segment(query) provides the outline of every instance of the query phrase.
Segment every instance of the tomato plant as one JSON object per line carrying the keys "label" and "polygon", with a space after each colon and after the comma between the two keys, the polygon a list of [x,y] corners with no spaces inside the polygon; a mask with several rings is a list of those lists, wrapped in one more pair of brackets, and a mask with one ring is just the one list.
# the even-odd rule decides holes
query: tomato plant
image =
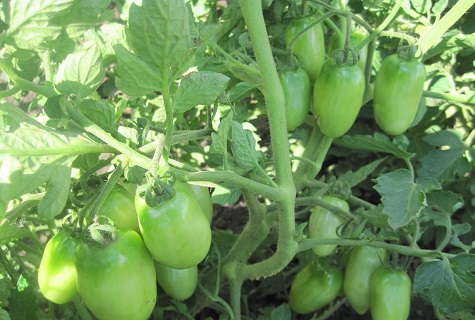
{"label": "tomato plant", "polygon": [[200,208],[194,196],[188,191],[189,187],[182,182],[178,181],[174,184],[175,194],[172,198],[164,201],[155,207],[149,207],[143,198],[136,197],[136,206],[139,219],[139,224],[142,236],[147,247],[158,262],[170,267],[180,269],[184,269],[198,264],[205,258],[209,250],[211,243],[211,231],[209,223],[206,217]]}
{"label": "tomato plant", "polygon": [[134,196],[130,194],[130,192],[120,185],[115,185],[102,204],[98,213],[98,215],[103,215],[110,218],[118,228],[127,228],[132,229],[137,232],[140,232],[138,224],[138,219],[137,214],[135,207]]}
{"label": "tomato plant", "polygon": [[344,290],[350,304],[357,313],[362,315],[368,311],[370,304],[370,280],[373,273],[379,268],[383,266],[387,256],[386,250],[367,246],[360,246],[352,249],[346,266],[344,277]]}
{"label": "tomato plant", "polygon": [[326,135],[332,138],[336,138],[345,134],[352,126],[356,119],[362,104],[365,85],[364,75],[359,67],[356,65],[337,64],[334,60],[328,60],[323,66],[321,74],[315,83],[313,94],[313,114],[318,117],[318,124],[322,132]]}
{"label": "tomato plant", "polygon": [[196,288],[198,281],[198,267],[194,266],[184,269],[178,269],[172,268],[156,262],[155,264],[157,280],[161,288],[171,297],[175,299],[180,301],[185,300],[192,296]]}
{"label": "tomato plant", "polygon": [[[367,57],[368,51],[368,47],[364,45],[358,52],[358,62],[357,64],[363,73],[365,72],[365,68]],[[350,36],[350,44],[353,46],[360,44],[367,36],[363,34],[363,33],[359,31],[353,30]],[[337,49],[341,49],[339,46],[339,38],[334,33],[329,40],[328,52],[331,54]]]}
{"label": "tomato plant", "polygon": [[343,281],[343,273],[336,267],[331,265],[326,262],[321,262],[314,260],[304,267],[296,276],[291,285],[289,296],[289,304],[292,310],[300,314],[305,314],[313,312],[332,302],[337,296],[341,289]]}
{"label": "tomato plant", "polygon": [[371,277],[370,282],[370,307],[372,319],[377,320],[403,320],[408,319],[410,310],[411,288],[411,280],[405,271],[394,271],[383,267],[376,270]]}
{"label": "tomato plant", "polygon": [[[344,221],[341,217],[329,210],[320,206],[313,207],[309,222],[309,232],[310,238],[317,239],[334,238],[338,238],[337,229]],[[347,202],[334,196],[325,196],[321,199],[329,204],[338,208],[349,213],[349,207]],[[319,245],[312,248],[315,254],[319,256],[329,256],[335,249],[337,245]]]}
{"label": "tomato plant", "polygon": [[147,319],[154,308],[157,294],[156,287],[156,274],[153,260],[138,232],[128,229],[119,229],[116,239],[104,247],[98,246],[90,246],[84,243],[78,246],[75,257],[77,272],[77,288],[85,304],[98,319]]}
{"label": "tomato plant", "polygon": [[284,91],[286,112],[287,128],[289,130],[294,130],[304,123],[309,110],[310,100],[310,82],[308,76],[302,68],[298,68],[294,70],[286,70],[280,71],[279,76]]}
{"label": "tomato plant", "polygon": [[391,135],[398,135],[404,133],[410,126],[416,115],[419,103],[421,98],[425,80],[425,68],[423,64],[413,58],[403,58],[395,54],[384,59],[377,74],[374,89],[374,112],[376,121],[382,130]]}
{"label": "tomato plant", "polygon": [[[319,23],[310,28],[297,38],[293,44],[292,49],[293,53],[297,56],[300,67],[304,69],[308,76],[311,83],[314,83],[321,71],[325,58],[325,46],[323,29],[321,24]],[[303,17],[292,19],[288,25],[286,31],[286,41],[288,47],[291,43],[296,36],[307,27],[308,27],[317,20],[312,16],[306,16],[308,17]]]}
{"label": "tomato plant", "polygon": [[55,303],[59,304],[63,304],[71,301],[78,292],[76,285],[77,273],[74,261],[74,256],[77,242],[65,231],[60,231],[49,240],[45,248],[38,271],[38,280],[40,291],[46,298]]}

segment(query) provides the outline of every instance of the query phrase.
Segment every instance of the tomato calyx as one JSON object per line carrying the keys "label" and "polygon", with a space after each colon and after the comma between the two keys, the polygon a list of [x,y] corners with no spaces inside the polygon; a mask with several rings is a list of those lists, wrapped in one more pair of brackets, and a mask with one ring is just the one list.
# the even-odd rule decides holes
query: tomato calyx
{"label": "tomato calyx", "polygon": [[332,58],[334,62],[335,65],[341,67],[348,67],[353,66],[358,64],[359,60],[359,54],[355,47],[351,45],[344,45],[346,46],[342,49],[337,49],[332,52]]}
{"label": "tomato calyx", "polygon": [[82,236],[82,240],[87,246],[105,247],[116,240],[118,233],[118,231],[113,222],[109,217],[103,216],[98,216],[95,222],[88,226]]}
{"label": "tomato calyx", "polygon": [[137,196],[143,198],[149,207],[155,207],[164,201],[173,198],[175,195],[175,191],[173,187],[175,183],[175,177],[173,173],[168,172],[161,177],[152,177],[149,173],[147,176],[147,183],[137,188]]}
{"label": "tomato calyx", "polygon": [[398,49],[397,54],[400,59],[407,61],[412,61],[416,59],[416,54],[418,49],[416,45],[412,44],[408,44],[410,45],[400,46]]}

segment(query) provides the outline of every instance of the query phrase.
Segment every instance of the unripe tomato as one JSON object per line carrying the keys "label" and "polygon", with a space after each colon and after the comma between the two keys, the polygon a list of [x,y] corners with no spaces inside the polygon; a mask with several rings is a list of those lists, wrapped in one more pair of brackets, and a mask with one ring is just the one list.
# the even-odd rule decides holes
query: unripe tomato
{"label": "unripe tomato", "polygon": [[402,271],[395,271],[384,268],[380,268],[374,272],[370,280],[370,305],[371,315],[373,320],[404,320],[408,319],[410,311],[411,281],[406,272]]}
{"label": "unripe tomato", "polygon": [[77,276],[76,267],[74,261],[74,257],[76,246],[76,242],[66,231],[61,230],[49,240],[45,248],[38,271],[38,282],[41,293],[49,300],[57,304],[63,304],[71,301],[78,292],[76,285]]}
{"label": "unripe tomato", "polygon": [[195,197],[190,193],[187,185],[177,180],[174,186],[175,194],[171,199],[165,200],[154,207],[149,207],[143,198],[136,197],[136,207],[139,219],[139,225],[145,243],[154,258],[159,262],[172,268],[183,269],[191,267],[200,263],[206,256],[211,245],[211,230],[209,222],[197,203]]}
{"label": "unripe tomato", "polygon": [[298,68],[294,70],[284,70],[279,72],[279,77],[284,91],[286,112],[287,126],[287,130],[294,130],[304,123],[309,110],[310,100],[310,82],[308,76],[302,68]]}
{"label": "unripe tomato", "polygon": [[183,269],[178,269],[172,268],[156,262],[155,264],[157,280],[161,288],[172,298],[180,301],[185,300],[192,296],[196,288],[198,281],[198,268],[196,265],[189,268]]}
{"label": "unripe tomato", "polygon": [[143,241],[138,233],[129,229],[119,229],[115,241],[104,247],[90,246],[83,243],[77,249],[75,257],[78,276],[77,285],[79,292],[85,304],[99,320],[135,320],[147,320],[155,306],[157,292],[154,262]]}
{"label": "unripe tomato", "polygon": [[425,79],[425,68],[423,64],[415,60],[406,60],[395,54],[385,58],[382,63],[380,69],[377,74],[374,86],[374,98],[373,102],[375,119],[379,127],[389,135],[398,135],[404,133],[410,126],[416,115],[418,107],[423,91]]}
{"label": "unripe tomato", "polygon": [[[320,22],[309,29],[296,40],[293,46],[293,53],[298,57],[298,61],[302,64],[300,66],[304,69],[308,76],[311,83],[314,83],[321,71],[325,58],[325,46],[323,29]],[[292,40],[297,34],[316,20],[313,16],[304,17],[293,19],[288,25],[286,31],[286,40],[287,48]]]}
{"label": "unripe tomato", "polygon": [[327,136],[333,138],[337,138],[345,134],[352,126],[356,119],[362,104],[365,87],[365,83],[364,76],[360,68],[356,65],[339,65],[331,59],[324,63],[321,73],[315,83],[313,97],[313,114],[318,117],[318,124],[322,132]]}
{"label": "unripe tomato", "polygon": [[387,256],[387,251],[383,249],[369,246],[360,246],[352,249],[346,266],[344,281],[344,290],[349,302],[353,308],[358,314],[362,315],[368,311],[370,304],[370,279],[375,270],[384,266],[380,263],[385,261]]}
{"label": "unripe tomato", "polygon": [[313,312],[332,302],[337,296],[341,289],[343,281],[343,274],[337,267],[329,265],[327,261],[322,261],[314,260],[302,269],[296,276],[291,285],[289,296],[289,305],[291,309],[300,314],[305,314]]}
{"label": "unripe tomato", "polygon": [[[365,46],[359,50],[358,49],[358,53],[359,59],[357,64],[363,73],[364,74],[367,57],[368,46]],[[351,45],[356,46],[361,42],[367,37],[365,35],[356,31],[353,31],[350,36],[350,41]],[[339,49],[339,45],[338,40],[339,40],[336,34],[333,34],[330,39],[329,44],[329,49],[328,51],[330,55],[334,50]]]}
{"label": "unripe tomato", "polygon": [[106,216],[110,218],[118,228],[129,228],[139,233],[140,231],[138,224],[138,219],[134,201],[134,196],[121,185],[115,185],[105,199],[97,214]]}
{"label": "unripe tomato", "polygon": [[202,211],[205,215],[209,222],[211,224],[213,216],[213,207],[212,203],[211,196],[207,187],[191,184],[187,184],[185,185],[189,186],[189,191],[193,196],[195,198],[198,205]]}
{"label": "unripe tomato", "polygon": [[[319,206],[317,206],[312,209],[312,213],[309,220],[309,232],[310,238],[317,239],[338,238],[336,231],[339,226],[344,223],[344,219],[327,209]],[[339,208],[349,213],[349,207],[346,201],[332,196],[323,196],[322,199],[330,204]],[[335,249],[337,245],[319,245],[312,248],[312,249],[317,256],[329,256]]]}

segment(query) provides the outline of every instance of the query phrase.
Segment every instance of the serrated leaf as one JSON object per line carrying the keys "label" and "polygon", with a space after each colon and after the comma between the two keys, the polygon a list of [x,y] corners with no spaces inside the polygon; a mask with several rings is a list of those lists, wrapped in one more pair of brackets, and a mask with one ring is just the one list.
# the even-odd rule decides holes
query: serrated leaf
{"label": "serrated leaf", "polygon": [[12,40],[14,46],[24,49],[33,50],[38,50],[41,45],[47,40],[53,40],[61,31],[61,26],[51,23],[52,19],[63,14],[69,10],[76,0],[36,0],[32,1],[18,0],[10,0],[10,13],[9,26],[6,32],[3,36],[9,42]]}
{"label": "serrated leaf", "polygon": [[[125,61],[118,58],[117,70],[120,80],[117,85],[126,93],[132,95],[141,95],[156,91],[164,90],[164,86],[170,86],[173,81],[188,69],[194,53],[190,33],[188,10],[183,0],[170,1],[160,0],[144,0],[141,7],[133,3],[130,7],[126,32],[129,43],[134,53],[130,53]],[[146,71],[148,67],[155,71],[146,75],[146,82],[142,84],[140,71]],[[134,72],[138,74],[134,77],[129,78]],[[116,47],[117,58],[121,56],[117,51]],[[134,69],[136,64],[140,70]],[[126,65],[132,61],[133,65]]]}
{"label": "serrated leaf", "polygon": [[382,162],[386,160],[386,158],[382,158],[377,160],[376,160],[360,168],[356,171],[355,172],[351,171],[348,171],[341,175],[338,180],[346,184],[350,188],[355,186],[359,184],[365,180]]}
{"label": "serrated leaf", "polygon": [[1,201],[13,199],[29,192],[34,192],[36,188],[51,180],[56,172],[57,166],[64,166],[69,167],[72,160],[79,154],[109,152],[114,150],[95,142],[86,137],[70,131],[59,132],[46,127],[27,115],[18,107],[8,103],[3,103],[0,107],[4,114],[0,116],[7,125],[6,129],[0,131],[0,167],[1,171],[0,186]]}
{"label": "serrated leaf", "polygon": [[12,241],[26,237],[28,234],[27,230],[21,227],[14,225],[6,224],[0,226],[0,245],[4,246],[3,245],[7,244]]}
{"label": "serrated leaf", "polygon": [[102,59],[101,52],[98,46],[94,44],[87,44],[89,45],[80,47],[72,54],[68,55],[64,61],[59,66],[55,79],[56,88],[62,93],[67,95],[72,94],[76,94],[78,101],[88,96],[97,90],[103,80],[104,74],[104,70],[102,66]]}
{"label": "serrated leaf", "polygon": [[467,148],[455,132],[447,131],[441,131],[436,133],[427,135],[424,140],[438,149],[432,150],[421,158],[421,167],[416,171],[420,177],[432,177],[442,182],[451,180],[456,176],[462,176],[470,171],[471,167],[468,161],[464,156]]}
{"label": "serrated leaf", "polygon": [[232,186],[224,185],[218,185],[214,190],[211,198],[213,203],[216,204],[223,205],[227,204],[230,205],[234,205],[239,199],[241,195],[241,191],[238,189]]}
{"label": "serrated leaf", "polygon": [[115,111],[114,107],[110,105],[107,101],[103,100],[98,101],[86,99],[80,102],[79,109],[80,111],[93,122],[99,126],[106,131],[110,133],[117,132],[114,126],[115,122]]}
{"label": "serrated leaf", "polygon": [[52,168],[52,174],[46,186],[46,194],[41,200],[38,205],[38,213],[40,217],[47,219],[53,218],[60,214],[65,206],[69,197],[71,174],[71,166],[55,165]]}
{"label": "serrated leaf", "polygon": [[474,248],[473,246],[475,243],[473,243],[469,245],[466,244],[461,241],[460,236],[467,234],[471,231],[472,227],[468,222],[463,222],[465,223],[457,224],[453,224],[452,227],[452,237],[450,241],[450,244],[463,250],[467,253],[472,249]]}
{"label": "serrated leaf", "polygon": [[173,108],[175,112],[183,113],[198,105],[211,105],[226,88],[230,79],[226,76],[219,73],[208,71],[202,71],[200,72],[193,72],[182,79],[179,87],[173,101]]}
{"label": "serrated leaf", "polygon": [[475,270],[475,255],[462,253],[449,260],[449,263],[442,260],[437,260],[425,262],[417,268],[415,275],[413,288],[415,292],[445,313],[447,314],[468,309],[472,309],[475,304],[475,276],[473,273]]}
{"label": "serrated leaf", "polygon": [[237,164],[243,168],[250,170],[259,166],[257,150],[256,149],[256,142],[252,134],[249,130],[244,130],[241,124],[236,121],[232,121],[232,138],[231,149],[233,153],[234,159]]}
{"label": "serrated leaf", "polygon": [[376,132],[374,136],[366,135],[362,135],[350,136],[346,135],[334,141],[335,144],[348,148],[367,151],[388,153],[402,159],[408,159],[412,158],[415,154],[410,153],[403,149],[402,149],[400,145],[391,141],[388,136]]}
{"label": "serrated leaf", "polygon": [[423,210],[423,215],[433,221],[434,225],[444,227],[447,229],[450,229],[452,224],[450,218],[453,213],[461,207],[463,206],[463,200],[461,196],[452,192],[444,190],[436,190],[427,194],[427,206]]}
{"label": "serrated leaf", "polygon": [[398,170],[382,175],[376,179],[377,183],[374,187],[381,196],[381,201],[384,207],[383,212],[389,216],[388,221],[389,225],[394,229],[399,228],[407,224],[416,217],[426,205],[426,193],[442,187],[436,180],[431,178],[423,179],[415,183],[409,171],[405,169],[398,169]]}
{"label": "serrated leaf", "polygon": [[227,150],[229,131],[231,127],[233,116],[233,112],[229,111],[225,116],[221,118],[217,133],[212,133],[211,138],[212,136],[212,143],[210,149],[210,153],[218,153],[227,156]]}

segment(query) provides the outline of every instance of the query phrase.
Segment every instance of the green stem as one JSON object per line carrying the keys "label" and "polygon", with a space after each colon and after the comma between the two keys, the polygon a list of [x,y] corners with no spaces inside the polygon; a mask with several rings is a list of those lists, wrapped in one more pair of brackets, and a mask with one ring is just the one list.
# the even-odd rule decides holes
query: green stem
{"label": "green stem", "polygon": [[295,229],[294,211],[295,193],[295,187],[293,183],[289,150],[289,143],[287,138],[285,100],[283,90],[278,75],[267,32],[263,14],[261,1],[251,0],[239,0],[258,65],[262,75],[263,85],[263,92],[266,103],[270,131],[271,141],[277,185],[282,196],[277,202],[279,206],[278,214],[279,232],[276,252],[273,256],[266,260],[253,265],[242,265],[239,271],[239,278],[244,279],[257,278],[268,275],[272,275],[283,269],[294,257],[297,244],[293,237]]}
{"label": "green stem", "polygon": [[125,156],[130,159],[130,165],[137,165],[149,171],[151,164],[151,159],[139,153],[125,144],[115,139],[108,133],[95,124],[77,110],[67,104],[66,105],[67,111],[71,118],[73,120],[83,127],[87,131],[106,143],[111,147],[120,152]]}
{"label": "green stem", "polygon": [[314,319],[317,320],[325,320],[332,316],[337,310],[347,302],[347,298],[345,297],[344,297],[331,305],[326,311],[316,318]]}
{"label": "green stem", "polygon": [[225,308],[228,313],[228,314],[232,320],[235,320],[234,314],[232,309],[227,302],[220,297],[210,292],[204,287],[200,284],[202,283],[198,283],[198,288],[211,300],[220,304]]}
{"label": "green stem", "polygon": [[372,209],[376,207],[376,206],[362,199],[356,197],[352,195],[351,195],[348,200],[351,203],[358,206],[363,207],[367,209]]}
{"label": "green stem", "polygon": [[241,280],[236,280],[232,279],[234,280],[230,280],[230,287],[231,305],[235,318],[235,320],[241,320],[241,289],[243,281]]}
{"label": "green stem", "polygon": [[206,43],[215,50],[219,52],[221,54],[235,67],[243,70],[248,73],[252,75],[258,76],[262,76],[261,75],[258,69],[249,65],[242,63],[238,60],[233,57],[224,50],[217,44],[211,41],[210,41]]}
{"label": "green stem", "polygon": [[172,105],[169,92],[169,88],[168,84],[166,84],[162,93],[166,112],[166,132],[165,136],[163,149],[162,153],[165,163],[168,163],[169,155],[172,143],[173,133],[174,129],[174,125],[173,121],[174,117]]}
{"label": "green stem", "polygon": [[15,221],[26,212],[30,209],[36,206],[46,194],[44,191],[43,193],[35,194],[34,197],[28,197],[28,199],[24,199],[24,197],[22,197],[22,202],[17,206],[7,213],[4,219],[0,221],[0,226],[4,224],[6,222],[12,223]]}
{"label": "green stem", "polygon": [[89,312],[83,302],[78,293],[74,298],[73,301],[76,308],[82,320],[92,320],[92,318]]}
{"label": "green stem", "polygon": [[17,86],[15,86],[11,88],[0,92],[0,99],[1,99],[12,96],[17,93],[21,91],[21,88]]}
{"label": "green stem", "polygon": [[18,76],[14,70],[8,64],[4,59],[0,59],[0,68],[11,80],[16,86],[22,90],[26,90],[38,93],[48,98],[52,96],[56,95],[56,92],[50,88],[38,85],[24,79]]}
{"label": "green stem", "polygon": [[308,250],[318,245],[331,245],[348,246],[352,247],[357,246],[369,246],[386,249],[386,250],[408,256],[427,257],[438,257],[444,259],[448,259],[456,255],[442,252],[438,250],[430,250],[415,248],[411,248],[407,246],[392,244],[384,242],[372,240],[335,239],[328,238],[326,239],[313,239],[309,238],[304,240],[299,244],[298,251],[300,252]]}
{"label": "green stem", "polygon": [[475,0],[465,0],[463,1],[457,1],[453,7],[447,12],[443,18],[438,21],[431,27],[425,30],[421,36],[419,40],[419,45],[421,50],[424,54],[432,47],[439,42],[445,32],[467,12],[471,8],[474,3],[475,5]]}
{"label": "green stem", "polygon": [[450,93],[444,93],[429,91],[423,91],[423,97],[433,98],[438,99],[442,99],[448,101],[461,103],[466,104],[475,104],[475,92],[471,95],[458,94]]}
{"label": "green stem", "polygon": [[321,196],[310,196],[312,197],[307,197],[299,198],[298,200],[298,204],[301,205],[307,205],[320,206],[338,215],[342,218],[346,220],[354,220],[357,224],[360,220],[360,219],[352,214],[341,209],[335,206],[334,206],[323,200]]}

